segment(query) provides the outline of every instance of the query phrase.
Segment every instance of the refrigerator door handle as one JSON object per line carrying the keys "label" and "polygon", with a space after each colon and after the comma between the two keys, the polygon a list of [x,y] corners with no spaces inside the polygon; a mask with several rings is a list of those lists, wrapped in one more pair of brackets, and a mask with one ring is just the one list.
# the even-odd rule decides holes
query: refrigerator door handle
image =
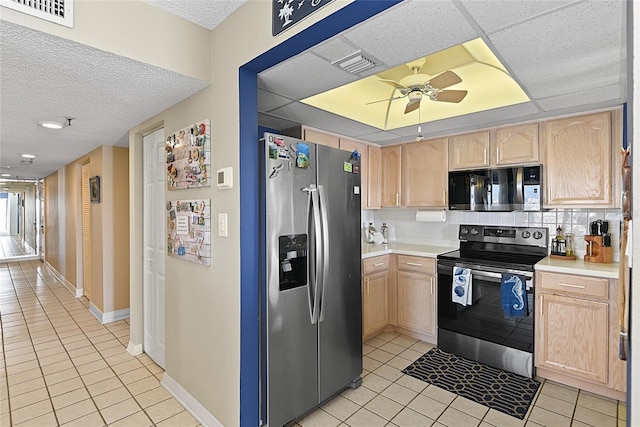
{"label": "refrigerator door handle", "polygon": [[[311,320],[312,324],[318,324],[320,305],[320,280],[319,275],[322,268],[322,245],[320,205],[318,193],[318,189],[314,183],[309,186],[301,189],[309,195],[309,209],[307,229],[310,236],[311,234],[311,227],[313,224],[314,234],[314,245],[309,245],[309,263],[315,262],[315,269],[309,264],[309,297]],[[316,274],[311,273],[312,271]]]}
{"label": "refrigerator door handle", "polygon": [[328,275],[329,245],[328,216],[326,202],[326,198],[323,185],[318,185],[318,191],[320,203],[321,231],[321,246],[320,250],[321,254],[321,266],[318,271],[318,287],[320,290],[320,299],[317,305],[319,305],[319,322],[323,321],[325,312],[323,308],[325,291],[325,279]]}

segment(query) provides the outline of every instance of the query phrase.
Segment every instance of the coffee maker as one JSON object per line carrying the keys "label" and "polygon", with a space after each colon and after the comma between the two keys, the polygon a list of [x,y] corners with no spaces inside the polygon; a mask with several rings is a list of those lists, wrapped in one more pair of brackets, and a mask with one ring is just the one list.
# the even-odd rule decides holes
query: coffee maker
{"label": "coffee maker", "polygon": [[584,262],[603,263],[613,263],[613,255],[611,245],[611,236],[609,232],[609,226],[608,221],[597,220],[590,223],[590,235],[583,236],[587,244],[586,251],[584,258]]}

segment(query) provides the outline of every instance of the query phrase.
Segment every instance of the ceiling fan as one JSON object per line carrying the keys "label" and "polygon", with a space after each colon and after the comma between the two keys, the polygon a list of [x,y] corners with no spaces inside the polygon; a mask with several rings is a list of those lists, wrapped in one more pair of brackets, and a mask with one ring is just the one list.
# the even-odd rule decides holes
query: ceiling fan
{"label": "ceiling fan", "polygon": [[446,71],[432,78],[425,74],[420,74],[419,72],[425,62],[425,58],[405,64],[410,68],[413,73],[403,78],[397,82],[393,80],[385,79],[380,79],[380,81],[396,88],[402,94],[400,96],[373,102],[367,103],[367,105],[374,103],[407,98],[408,102],[405,108],[404,115],[413,111],[419,108],[423,95],[434,101],[458,103],[464,99],[468,92],[465,90],[443,90],[447,88],[463,81],[457,74],[452,71]]}

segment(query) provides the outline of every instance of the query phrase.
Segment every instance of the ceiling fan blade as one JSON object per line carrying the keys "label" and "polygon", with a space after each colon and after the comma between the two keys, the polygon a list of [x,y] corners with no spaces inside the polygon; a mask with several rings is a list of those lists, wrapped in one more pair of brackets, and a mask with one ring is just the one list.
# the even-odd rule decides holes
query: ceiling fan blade
{"label": "ceiling fan blade", "polygon": [[457,74],[451,71],[447,71],[431,79],[429,83],[433,88],[442,89],[456,84],[461,82],[462,80]]}
{"label": "ceiling fan blade", "polygon": [[406,106],[404,113],[405,114],[407,114],[419,108],[420,104],[420,100],[416,100],[418,101],[409,102]]}
{"label": "ceiling fan blade", "polygon": [[436,101],[447,102],[458,103],[464,99],[468,92],[465,90],[446,90],[439,92],[436,96]]}
{"label": "ceiling fan blade", "polygon": [[408,95],[404,95],[402,96],[385,99],[369,102],[364,105],[368,105],[381,102],[388,102],[399,99],[405,98]]}
{"label": "ceiling fan blade", "polygon": [[380,77],[379,81],[385,83],[394,87],[397,89],[408,89],[408,88],[401,84],[393,80],[385,79],[381,79]]}

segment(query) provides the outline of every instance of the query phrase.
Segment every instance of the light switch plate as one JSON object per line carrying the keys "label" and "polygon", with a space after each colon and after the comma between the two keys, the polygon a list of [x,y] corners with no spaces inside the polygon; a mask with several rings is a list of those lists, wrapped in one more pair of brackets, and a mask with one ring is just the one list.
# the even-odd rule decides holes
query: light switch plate
{"label": "light switch plate", "polygon": [[225,213],[219,213],[218,216],[218,235],[221,237],[228,237],[228,231],[227,214]]}

